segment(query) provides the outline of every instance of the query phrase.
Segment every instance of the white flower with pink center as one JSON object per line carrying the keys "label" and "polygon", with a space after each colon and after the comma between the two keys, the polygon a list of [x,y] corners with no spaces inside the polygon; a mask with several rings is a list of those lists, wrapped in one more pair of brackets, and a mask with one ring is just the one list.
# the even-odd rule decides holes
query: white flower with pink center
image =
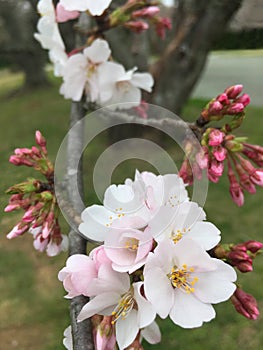
{"label": "white flower with pink center", "polygon": [[105,240],[104,244],[104,248],[106,253],[108,257],[112,262],[112,266],[114,270],[121,272],[127,272],[132,273],[144,265],[148,254],[151,250],[153,245],[153,240],[151,235],[146,228],[145,230],[139,230],[130,228],[130,223],[135,219],[131,218],[120,220],[119,224],[110,230]]}
{"label": "white flower with pink center", "polygon": [[215,312],[212,305],[229,299],[236,289],[234,282],[236,279],[236,272],[231,266],[225,263],[220,260],[211,258],[198,244],[188,238],[184,238],[175,245],[171,240],[167,239],[160,242],[154,252],[149,254],[145,265],[144,274],[144,289],[146,298],[150,301],[161,318],[165,318],[169,315],[172,321],[176,324],[184,328],[192,328],[201,326],[204,322],[208,322],[215,317]]}
{"label": "white flower with pink center", "polygon": [[110,316],[112,316],[112,323],[115,327],[116,333],[116,339],[120,350],[124,349],[134,341],[140,329],[144,328],[152,324],[156,316],[154,309],[150,302],[146,300],[142,293],[143,282],[134,283],[130,286],[130,276],[126,273],[120,273],[112,270],[112,268],[108,265],[102,265],[99,270],[99,274],[97,280],[95,279],[93,284],[93,291],[96,296],[89,301],[82,309],[77,319],[81,321],[96,314]]}
{"label": "white flower with pink center", "polygon": [[218,228],[210,222],[204,221],[206,217],[204,210],[198,206],[195,202],[185,202],[176,207],[162,206],[157,214],[148,224],[149,232],[155,240],[159,242],[165,239],[170,238],[175,244],[184,237],[190,238],[195,241],[205,250],[211,249],[218,244],[221,238]]}
{"label": "white flower with pink center", "polygon": [[95,0],[97,1],[91,0],[60,0],[60,3],[66,10],[71,11],[82,11],[80,12],[88,11],[94,16],[98,16],[102,15],[104,11],[108,8],[112,0]]}
{"label": "white flower with pink center", "polygon": [[88,98],[91,102],[97,101],[99,95],[98,76],[98,70],[99,66],[106,62],[109,58],[111,53],[108,43],[104,40],[100,39],[96,39],[91,45],[83,50],[83,53],[78,53],[71,56],[66,63],[63,78],[64,81],[61,87],[60,92],[65,98],[69,98],[75,101],[80,101],[84,92],[87,94]]}

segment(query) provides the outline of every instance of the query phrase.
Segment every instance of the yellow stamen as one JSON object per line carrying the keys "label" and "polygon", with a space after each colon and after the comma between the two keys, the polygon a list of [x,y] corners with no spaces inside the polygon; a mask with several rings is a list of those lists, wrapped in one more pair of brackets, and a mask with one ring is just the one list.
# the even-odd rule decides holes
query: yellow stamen
{"label": "yellow stamen", "polygon": [[178,288],[184,291],[188,294],[192,293],[196,290],[192,287],[197,283],[198,279],[197,277],[192,277],[191,275],[193,271],[194,273],[194,267],[188,268],[186,264],[183,264],[181,269],[178,269],[177,266],[172,267],[171,271],[167,276],[171,282],[171,283],[174,288]]}
{"label": "yellow stamen", "polygon": [[130,311],[132,310],[135,304],[135,301],[133,297],[133,294],[129,291],[122,296],[114,310],[111,315],[112,315],[113,319],[111,322],[111,324],[115,324],[118,319],[120,318],[125,319]]}

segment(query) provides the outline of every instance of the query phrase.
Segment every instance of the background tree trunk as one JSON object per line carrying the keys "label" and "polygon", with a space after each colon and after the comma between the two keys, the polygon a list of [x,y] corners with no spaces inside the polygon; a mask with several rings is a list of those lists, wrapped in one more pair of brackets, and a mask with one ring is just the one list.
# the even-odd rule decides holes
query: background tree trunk
{"label": "background tree trunk", "polygon": [[201,75],[205,66],[207,56],[213,45],[224,33],[227,28],[229,21],[242,4],[242,0],[209,0],[181,0],[173,15],[173,23],[174,27],[172,35],[172,39],[162,54],[157,62],[151,66],[151,72],[155,79],[155,86],[154,93],[151,97],[151,102],[165,107],[174,112],[180,114],[183,106],[188,99],[194,87]]}

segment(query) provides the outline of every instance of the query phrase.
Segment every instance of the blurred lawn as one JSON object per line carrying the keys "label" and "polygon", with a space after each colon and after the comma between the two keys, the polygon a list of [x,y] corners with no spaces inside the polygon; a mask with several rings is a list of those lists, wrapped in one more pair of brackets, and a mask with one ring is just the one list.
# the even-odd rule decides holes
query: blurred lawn
{"label": "blurred lawn", "polygon": [[[64,291],[57,277],[57,272],[64,264],[66,254],[50,259],[32,249],[32,239],[29,234],[9,242],[5,236],[19,218],[19,213],[1,215],[0,258],[0,350],[18,349],[23,350],[61,350],[65,348],[61,345],[63,329],[69,324],[68,302],[63,299]],[[63,99],[58,93],[58,82],[43,90],[37,90],[27,94],[12,93],[22,83],[22,77],[18,74],[9,75],[8,71],[0,74],[1,124],[0,133],[1,144],[0,151],[1,164],[0,199],[0,207],[2,214],[8,198],[3,192],[7,187],[32,175],[31,169],[15,169],[7,160],[15,147],[28,147],[34,145],[34,132],[38,129],[47,136],[50,155],[54,161],[59,145],[67,131],[70,102]],[[146,349],[168,349],[186,350],[191,349],[258,350],[262,349],[263,339],[263,325],[262,316],[258,321],[250,322],[235,312],[231,304],[227,302],[216,306],[217,318],[199,329],[185,330],[176,327],[169,321],[159,321],[162,331],[162,343],[153,347],[145,344]],[[224,242],[235,242],[252,239],[262,240],[262,208],[263,192],[260,188],[255,196],[247,196],[244,208],[237,208],[228,195],[228,184],[226,178],[222,178],[219,185],[210,185],[208,198],[205,207],[209,219],[221,229]],[[262,286],[263,260],[260,256],[255,263],[255,272],[247,275],[242,275],[239,281],[246,290],[257,297],[261,310],[263,303],[263,290]],[[262,143],[263,117],[263,110],[250,107],[247,114],[247,118],[240,132],[249,135],[251,143]],[[88,172],[100,151],[105,149],[107,141],[105,135],[93,142],[87,151],[85,169],[87,169],[86,184],[92,181],[92,173]],[[184,111],[185,118],[193,121],[206,101],[194,100],[189,103]],[[127,165],[122,165],[114,178],[115,182],[132,174],[137,163],[131,162]],[[88,203],[92,203],[95,199],[94,193],[87,192]],[[141,171],[143,164],[139,164]]]}

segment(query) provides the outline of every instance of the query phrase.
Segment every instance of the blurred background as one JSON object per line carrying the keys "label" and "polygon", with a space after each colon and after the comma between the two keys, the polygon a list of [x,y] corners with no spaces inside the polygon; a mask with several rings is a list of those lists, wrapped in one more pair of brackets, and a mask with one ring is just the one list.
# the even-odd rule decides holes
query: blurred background
{"label": "blurred background", "polygon": [[[150,69],[156,80],[156,87],[152,96],[144,96],[150,102],[164,106],[189,121],[194,121],[208,100],[223,91],[227,86],[240,83],[244,84],[244,91],[251,95],[251,104],[247,109],[247,118],[238,133],[249,137],[250,143],[262,144],[263,114],[263,0],[210,0],[185,0],[177,1],[165,0],[162,12],[172,18],[173,27],[164,41],[160,41],[152,31],[136,36],[123,30],[107,34],[116,59],[125,64],[127,68],[137,65],[141,71]],[[0,156],[1,162],[0,179],[0,209],[2,213],[9,197],[3,192],[10,186],[34,175],[30,169],[16,168],[7,162],[15,147],[31,147],[34,143],[34,130],[40,130],[47,138],[50,157],[54,161],[60,144],[68,129],[70,104],[59,95],[60,80],[53,77],[46,53],[33,38],[38,18],[35,8],[38,0],[0,0],[0,126]],[[51,259],[33,249],[31,236],[27,234],[9,242],[5,236],[19,219],[22,213],[17,213],[1,214],[0,261],[0,350],[63,350],[62,333],[69,323],[68,309],[69,303],[62,298],[65,292],[57,278],[57,273],[64,265],[66,253]],[[263,342],[263,321],[262,316],[256,321],[250,321],[236,313],[230,301],[216,306],[217,318],[199,329],[183,330],[166,321],[159,322],[163,336],[161,344],[154,346],[145,345],[146,349],[187,349],[261,350]],[[228,180],[224,175],[217,185],[211,184],[205,208],[208,219],[219,227],[223,236],[223,243],[238,242],[253,239],[263,241],[262,207],[263,190],[259,188],[256,195],[247,195],[243,208],[237,208],[228,195]],[[92,167],[101,151],[117,136],[110,132],[94,142],[85,155],[86,204],[97,202],[95,194],[88,185],[92,182]],[[255,262],[255,272],[240,276],[239,281],[244,290],[256,296],[261,312],[263,304],[262,280],[263,260],[260,256]],[[142,170],[150,165],[131,162],[120,166],[114,175],[114,181],[121,181],[128,176],[133,176],[135,166]],[[73,49],[72,22],[61,26],[68,50]],[[174,146],[162,139],[158,141],[167,147],[169,152],[176,157]],[[127,47],[132,48],[132,53],[127,56]],[[66,233],[67,227],[64,222],[63,228]],[[125,1],[116,0],[120,5]]]}

